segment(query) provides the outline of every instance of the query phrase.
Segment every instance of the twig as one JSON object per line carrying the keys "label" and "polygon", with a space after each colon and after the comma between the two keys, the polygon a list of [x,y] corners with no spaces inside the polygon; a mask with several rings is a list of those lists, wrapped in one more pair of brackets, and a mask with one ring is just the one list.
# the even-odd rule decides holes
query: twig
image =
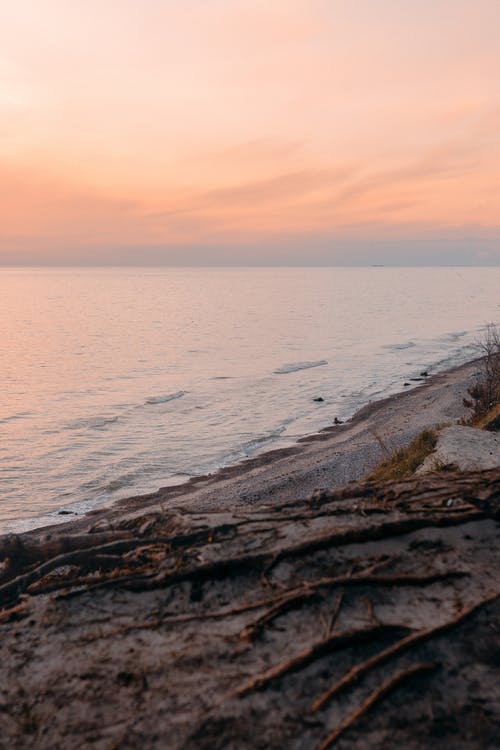
{"label": "twig", "polygon": [[283,599],[268,611],[252,623],[246,626],[241,632],[239,636],[241,640],[252,641],[262,630],[265,626],[285,613],[301,606],[306,602],[318,596],[317,591],[312,589],[306,588]]}
{"label": "twig", "polygon": [[99,634],[99,638],[106,638],[116,634],[130,632],[128,631],[147,629],[154,629],[164,624],[171,624],[182,623],[200,620],[220,619],[229,618],[257,609],[276,604],[277,597],[270,597],[272,598],[262,599],[236,607],[208,612],[188,614],[170,615],[167,614],[161,617],[156,619],[124,626]]}
{"label": "twig", "polygon": [[374,691],[335,729],[322,741],[317,750],[328,750],[337,740],[342,734],[350,728],[364,715],[384,698],[404,683],[417,676],[433,672],[438,668],[438,664],[428,663],[419,663],[398,672],[390,677],[378,688]]}
{"label": "twig", "polygon": [[344,594],[342,591],[337,597],[332,614],[330,618],[328,629],[327,633],[330,634],[332,631],[335,623],[338,617],[343,602]]}
{"label": "twig", "polygon": [[370,621],[373,624],[379,624],[379,621],[375,613],[374,608],[373,601],[368,597],[364,597],[364,601],[366,604]]}

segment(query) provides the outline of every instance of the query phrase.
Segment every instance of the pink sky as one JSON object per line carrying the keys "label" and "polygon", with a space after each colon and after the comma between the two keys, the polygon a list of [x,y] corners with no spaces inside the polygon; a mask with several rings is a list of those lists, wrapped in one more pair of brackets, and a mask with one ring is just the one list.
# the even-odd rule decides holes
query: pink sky
{"label": "pink sky", "polygon": [[500,1],[488,0],[190,0],[4,0],[0,10],[0,263],[153,262],[371,262],[500,262]]}

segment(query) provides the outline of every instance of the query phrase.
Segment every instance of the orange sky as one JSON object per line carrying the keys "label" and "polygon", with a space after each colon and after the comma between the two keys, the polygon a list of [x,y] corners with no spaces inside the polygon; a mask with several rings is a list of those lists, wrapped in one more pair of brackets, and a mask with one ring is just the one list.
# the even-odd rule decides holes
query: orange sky
{"label": "orange sky", "polygon": [[500,262],[500,1],[494,0],[171,0],[3,0],[0,15],[0,263],[155,262],[379,262]]}

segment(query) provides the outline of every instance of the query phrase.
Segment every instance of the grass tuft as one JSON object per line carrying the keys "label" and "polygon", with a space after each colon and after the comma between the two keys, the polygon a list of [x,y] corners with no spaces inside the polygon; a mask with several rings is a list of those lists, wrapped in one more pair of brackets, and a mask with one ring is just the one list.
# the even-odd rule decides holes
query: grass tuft
{"label": "grass tuft", "polygon": [[467,422],[468,425],[490,431],[500,431],[500,404],[497,404],[482,415],[474,418],[470,418]]}
{"label": "grass tuft", "polygon": [[380,463],[368,477],[369,480],[378,481],[398,480],[411,476],[422,463],[427,456],[432,453],[436,446],[438,434],[436,430],[424,430],[406,447],[394,452],[391,457]]}

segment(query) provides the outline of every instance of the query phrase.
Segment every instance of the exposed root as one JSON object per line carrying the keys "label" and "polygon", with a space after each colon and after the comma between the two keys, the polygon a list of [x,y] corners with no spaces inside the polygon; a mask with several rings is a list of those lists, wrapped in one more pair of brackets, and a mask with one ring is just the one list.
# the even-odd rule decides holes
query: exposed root
{"label": "exposed root", "polygon": [[[214,619],[229,619],[254,610],[263,608],[272,605],[276,605],[277,597],[270,597],[270,598],[258,600],[254,602],[246,603],[236,607],[208,612],[172,615],[166,614],[162,617],[147,621],[122,626],[98,635],[99,638],[106,638],[118,634],[122,634],[137,630],[155,629],[167,624],[185,623],[195,621],[202,621]],[[94,636],[87,640],[95,640]]]}
{"label": "exposed root", "polygon": [[40,579],[52,571],[63,566],[85,565],[92,561],[94,556],[100,553],[107,554],[121,552],[128,550],[133,542],[126,540],[122,540],[78,550],[56,556],[27,572],[0,586],[0,602],[8,602],[14,600],[27,589],[29,585]]}
{"label": "exposed root", "polygon": [[0,611],[0,624],[1,624],[21,619],[27,615],[27,601],[23,601],[10,608]]}
{"label": "exposed root", "polygon": [[496,600],[500,594],[495,594],[478,603],[461,611],[456,617],[436,627],[423,629],[409,635],[359,664],[351,668],[342,678],[315,700],[311,707],[313,713],[324,708],[329,701],[340,693],[356,684],[364,675],[372,669],[383,664],[393,657],[402,654],[416,645],[450,630],[459,625],[478,611],[484,606]]}
{"label": "exposed root", "polygon": [[[312,499],[250,508],[244,518],[237,508],[191,513],[186,509],[124,518],[116,530],[97,522],[94,533],[58,536],[59,532],[0,540],[0,582],[0,618],[3,648],[3,703],[7,710],[0,714],[0,732],[13,747],[37,738],[43,726],[45,744],[55,748],[80,745],[84,734],[88,741],[111,746],[150,744],[165,738],[172,747],[205,750],[216,747],[313,746],[324,737],[322,747],[369,743],[365,714],[401,683],[433,668],[416,662],[443,663],[439,715],[430,716],[427,696],[413,695],[396,733],[392,731],[399,697],[380,706],[375,721],[390,749],[407,744],[431,747],[438,728],[446,746],[455,747],[467,735],[471,749],[478,730],[485,743],[494,744],[498,734],[494,716],[484,711],[494,688],[499,636],[490,616],[499,605],[497,600],[464,626],[453,628],[497,596],[498,529],[494,521],[500,490],[500,469],[491,472],[452,476],[448,474],[383,485],[354,484],[339,492],[315,494]],[[80,705],[82,720],[69,721],[61,705]],[[459,706],[465,707],[457,723],[441,721]],[[60,680],[69,663],[74,680]],[[105,734],[111,720],[121,731]],[[475,597],[478,604],[463,610]]]}
{"label": "exposed root", "polygon": [[339,615],[343,601],[344,595],[342,591],[337,597],[328,625],[327,635],[331,633],[334,627],[336,621]]}
{"label": "exposed root", "polygon": [[251,643],[264,628],[268,624],[287,612],[293,609],[301,606],[305,603],[317,597],[317,590],[306,588],[297,594],[293,594],[284,598],[254,622],[244,628],[240,634],[240,639]]}
{"label": "exposed root", "polygon": [[[268,624],[280,616],[311,601],[317,597],[319,589],[340,586],[346,587],[360,585],[395,586],[431,585],[438,582],[455,579],[469,574],[463,571],[452,571],[424,576],[377,576],[367,575],[362,571],[358,574],[324,579],[308,582],[293,589],[287,589],[274,596],[247,603],[231,608],[191,614],[166,614],[162,617],[116,628],[89,638],[84,636],[83,640],[95,640],[95,638],[107,638],[117,634],[123,634],[134,631],[156,629],[164,625],[216,619],[229,619],[254,610],[269,607],[271,608],[256,620],[248,625],[240,632],[239,637],[242,641],[252,642]],[[327,630],[327,635],[331,632],[340,610],[344,594],[338,596]],[[61,593],[58,598],[65,599],[83,591]],[[125,579],[117,579],[117,584],[123,584]],[[370,570],[375,568],[378,564],[365,569]]]}
{"label": "exposed root", "polygon": [[434,672],[439,666],[432,663],[419,663],[398,672],[386,680],[381,686],[371,693],[365,701],[356,709],[336,728],[324,739],[318,747],[318,750],[327,750],[334,745],[337,740],[362,717],[384,698],[391,693],[401,685],[415,677]]}
{"label": "exposed root", "polygon": [[378,626],[346,631],[342,633],[329,636],[303,650],[291,659],[282,662],[262,673],[246,681],[228,697],[242,697],[251,692],[263,689],[273,682],[292,672],[298,671],[317,659],[328,653],[377,638],[398,635],[404,632],[408,632],[408,628],[401,626],[383,625]]}
{"label": "exposed root", "polygon": [[130,539],[130,532],[113,530],[108,532],[65,536],[49,535],[40,539],[32,538],[28,536],[21,537],[16,534],[10,534],[0,537],[0,559],[10,559],[18,569],[22,565],[36,564],[63,554],[79,550],[95,548],[110,543],[115,543],[121,539]]}
{"label": "exposed root", "polygon": [[[234,576],[244,571],[256,571],[265,576],[282,560],[312,553],[320,549],[400,535],[416,529],[431,526],[454,525],[484,517],[482,513],[474,511],[470,513],[436,517],[432,519],[421,517],[394,521],[358,529],[349,530],[311,539],[297,545],[286,547],[276,554],[265,552],[218,560],[201,565],[159,573],[141,573],[137,571],[120,576],[118,564],[108,566],[108,556],[150,548],[156,545],[166,545],[170,548],[181,546],[196,535],[186,534],[179,538],[156,538],[147,540],[135,538],[123,539],[59,555],[0,586],[0,604],[11,604],[34,583],[59,567],[68,566],[86,566],[91,568],[110,568],[113,575],[96,582],[93,578],[88,589],[120,586],[139,591],[151,590],[191,580],[200,581]],[[62,579],[36,589],[38,593],[46,593],[70,586],[85,586],[89,583],[88,579]],[[332,579],[315,582],[316,587],[341,584],[341,580]],[[378,580],[383,585],[391,585],[390,577]],[[370,584],[377,585],[378,579],[365,580]],[[395,579],[393,584],[403,583]],[[415,579],[415,585],[423,582]],[[411,580],[407,579],[406,583],[411,584]]]}
{"label": "exposed root", "polygon": [[370,621],[373,624],[377,624],[380,622],[379,621],[375,613],[373,601],[368,597],[364,597],[364,601],[366,604]]}
{"label": "exposed root", "polygon": [[376,524],[361,529],[357,528],[351,529],[341,532],[336,532],[313,538],[301,543],[284,549],[276,555],[266,570],[266,574],[283,560],[297,557],[333,547],[344,546],[350,544],[386,539],[399,536],[428,527],[443,527],[463,524],[475,520],[485,519],[489,515],[480,511],[472,511],[466,513],[453,515],[445,514],[431,517],[425,516],[414,518],[408,518]]}

